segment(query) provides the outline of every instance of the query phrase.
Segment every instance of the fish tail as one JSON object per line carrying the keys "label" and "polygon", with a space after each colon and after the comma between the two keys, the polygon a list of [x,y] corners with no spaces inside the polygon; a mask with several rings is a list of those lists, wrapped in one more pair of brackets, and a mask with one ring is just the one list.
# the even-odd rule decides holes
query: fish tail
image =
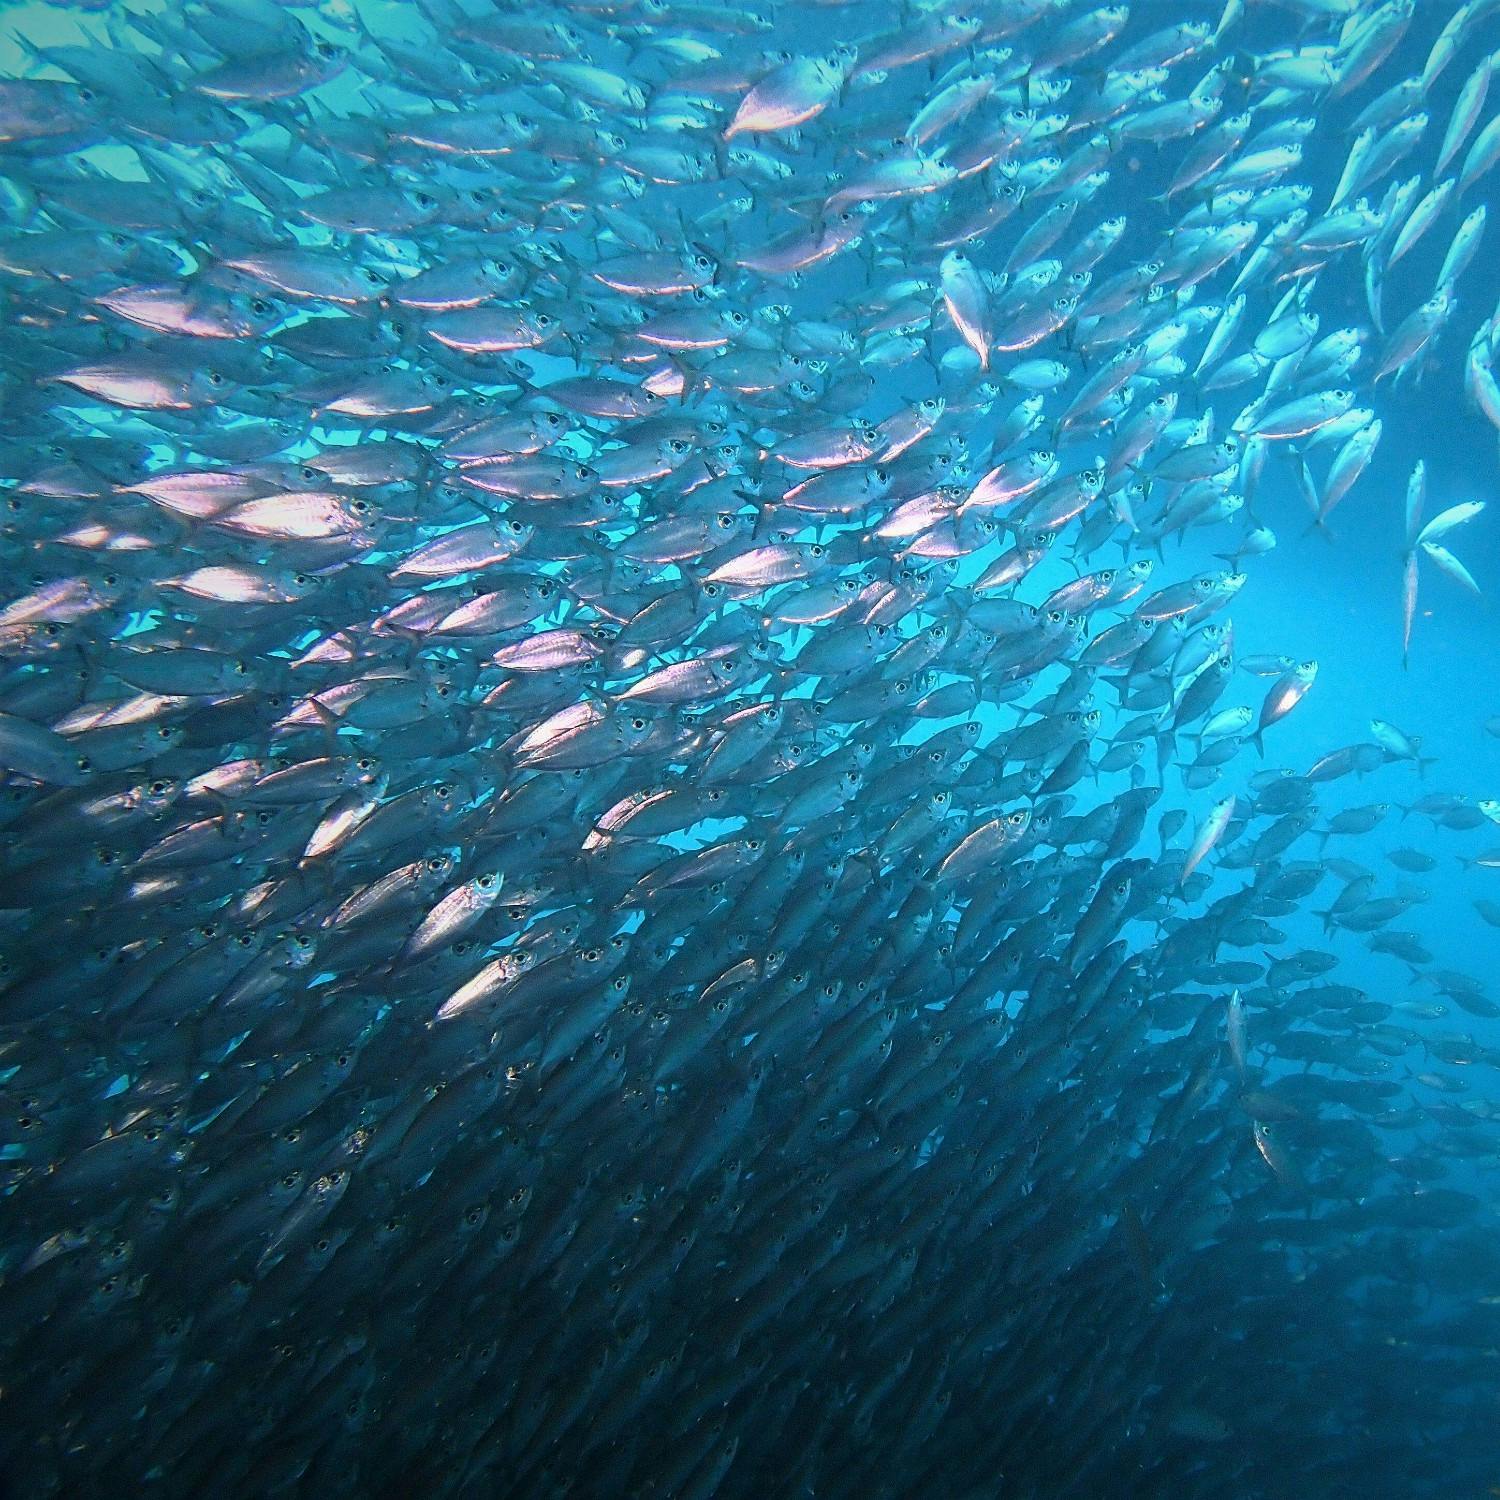
{"label": "fish tail", "polygon": [[19,30],[8,32],[7,40],[18,47],[33,63],[44,66],[50,65],[49,60],[40,47]]}
{"label": "fish tail", "polygon": [[326,707],[316,696],[310,696],[308,701],[317,720],[317,725],[324,738],[327,752],[330,756],[337,755],[340,748],[337,734],[341,719]]}

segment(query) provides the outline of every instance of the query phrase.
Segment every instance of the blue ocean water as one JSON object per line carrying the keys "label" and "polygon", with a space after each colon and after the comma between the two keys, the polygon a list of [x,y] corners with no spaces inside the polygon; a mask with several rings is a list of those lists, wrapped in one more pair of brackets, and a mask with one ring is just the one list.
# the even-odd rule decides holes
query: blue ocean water
{"label": "blue ocean water", "polygon": [[[1500,531],[1489,507],[1442,536],[1480,586],[1462,588],[1407,533],[1408,476],[1425,466],[1424,522],[1493,491],[1498,433],[1468,392],[1466,349],[1488,368],[1500,282],[1488,239],[1454,281],[1447,320],[1394,376],[1374,374],[1492,179],[1457,184],[1493,123],[1494,5],[1263,0],[1217,4],[484,4],[478,1],[8,5],[0,18],[6,492],[0,738],[5,783],[0,1477],[25,1495],[918,1496],[1444,1496],[1494,1493],[1495,1214],[1500,718],[1493,605]],[[1373,460],[1320,529],[1303,492],[1343,444],[1260,435],[1280,401],[1337,386],[1384,425]],[[1205,381],[1292,305],[1360,335],[1362,356],[1335,381],[1299,376],[1311,340],[1226,390]],[[1425,112],[1416,147],[1349,192],[1379,223],[1326,256],[1299,248],[1336,207],[1341,176]],[[1206,602],[1160,608],[1183,651],[1088,659],[1085,645],[1196,576]],[[1198,479],[1215,521],[1150,539],[1183,486],[1162,465],[1234,433],[1234,461]],[[1246,707],[1239,746],[1211,776],[1188,774],[1208,712]],[[1144,585],[1035,614],[1079,576],[1149,560]],[[1377,719],[1418,749],[1304,781],[1332,750],[1377,740]],[[1115,467],[1122,430],[1166,392],[1177,419],[1145,452]],[[779,270],[764,257],[855,215],[854,242]],[[1119,397],[1067,415],[1080,389],[1152,340]],[[1400,224],[1430,190],[1451,193],[1412,252],[1387,265]],[[1267,695],[1308,660],[1317,680],[1254,744]],[[1249,116],[1202,180],[1170,192],[1187,154]],[[1244,275],[1245,321],[1200,377],[1199,356]],[[853,474],[868,488],[798,505],[795,481]],[[1029,427],[1017,367],[1059,361]],[[1255,235],[1198,283],[1211,227]],[[1043,478],[995,504],[980,485],[1025,461]],[[977,582],[1010,546],[1038,556],[998,591]],[[946,231],[1014,187],[1017,207],[971,235]],[[1223,668],[1224,691],[1173,728],[1202,670]],[[1053,241],[1012,265],[1019,237],[1071,204]],[[453,626],[448,604],[498,600],[491,629]],[[778,460],[818,433],[854,446],[802,465]],[[477,308],[494,348],[466,353],[449,341]],[[1120,216],[1117,243],[1079,272],[1087,234]],[[1183,873],[1193,837],[1232,796],[1228,823]],[[1411,91],[1362,136],[1354,122],[1403,79]],[[1438,145],[1467,97],[1476,117],[1444,166]],[[1243,166],[1264,139],[1298,149],[1263,175]],[[1403,653],[1403,573],[1415,551],[1420,589]],[[896,506],[923,496],[931,522],[897,533]],[[406,283],[451,271],[461,289],[424,299]],[[1201,112],[1188,127],[1141,124],[1172,103]],[[1133,721],[1139,759],[1101,768]],[[954,711],[919,715],[905,700],[946,691]]]}

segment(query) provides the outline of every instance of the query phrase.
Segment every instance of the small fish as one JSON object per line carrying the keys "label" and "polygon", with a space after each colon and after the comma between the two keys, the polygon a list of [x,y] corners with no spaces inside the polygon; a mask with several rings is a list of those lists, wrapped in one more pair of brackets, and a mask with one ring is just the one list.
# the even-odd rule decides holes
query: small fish
{"label": "small fish", "polygon": [[1190,847],[1178,883],[1184,883],[1207,855],[1221,839],[1234,816],[1237,805],[1237,797],[1231,796],[1216,804],[1201,824]]}
{"label": "small fish", "polygon": [[1266,730],[1283,718],[1297,706],[1316,680],[1318,669],[1317,661],[1304,661],[1283,674],[1271,688],[1263,701],[1256,728],[1249,737],[1258,750],[1264,753],[1263,737]]}

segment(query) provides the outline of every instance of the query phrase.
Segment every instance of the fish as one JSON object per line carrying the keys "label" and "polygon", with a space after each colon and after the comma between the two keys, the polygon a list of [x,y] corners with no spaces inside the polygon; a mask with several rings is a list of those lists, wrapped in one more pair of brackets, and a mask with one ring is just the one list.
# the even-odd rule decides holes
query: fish
{"label": "fish", "polygon": [[1485,501],[1468,501],[1451,506],[1425,523],[1415,538],[1417,544],[1435,540],[1454,528],[1476,518],[1485,510]]}
{"label": "fish", "polygon": [[1263,737],[1266,730],[1293,710],[1315,682],[1318,672],[1318,664],[1315,660],[1299,663],[1279,678],[1264,697],[1255,730],[1250,735],[1251,742],[1263,751]]}
{"label": "fish", "polygon": [[[1454,546],[1482,562],[1499,402],[1484,277],[1496,7],[1337,0],[1176,7],[988,0],[982,6],[656,1],[87,4],[14,8],[0,59],[0,286],[6,307],[0,601],[1,1468],[15,1494],[574,1496],[1452,1494],[1491,1486],[1492,1220],[1477,1180],[1492,1154],[1494,824],[1490,705],[1435,670],[1484,674],[1484,617],[1431,572],[1478,590]],[[1380,605],[1399,558],[1405,667],[1422,598],[1422,649],[1404,683]]]}
{"label": "fish", "polygon": [[1206,856],[1223,836],[1235,813],[1238,798],[1231,796],[1215,806],[1204,820],[1195,836],[1179,876],[1180,882],[1185,882]]}
{"label": "fish", "polygon": [[784,131],[803,124],[825,110],[836,98],[853,58],[845,51],[837,51],[824,58],[794,58],[760,79],[744,96],[724,132],[726,140],[747,132],[763,133]]}

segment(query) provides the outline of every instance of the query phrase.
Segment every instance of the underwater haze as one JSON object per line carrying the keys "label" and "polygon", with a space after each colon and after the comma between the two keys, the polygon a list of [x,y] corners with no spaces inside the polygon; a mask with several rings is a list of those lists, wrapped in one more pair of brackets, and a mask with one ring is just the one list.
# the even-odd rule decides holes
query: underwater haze
{"label": "underwater haze", "polygon": [[1500,0],[318,0],[62,0],[0,5],[0,1488],[3,1500],[413,1500],[1464,1500],[1500,1494],[1500,638],[1488,593],[1500,578],[1500,224]]}

